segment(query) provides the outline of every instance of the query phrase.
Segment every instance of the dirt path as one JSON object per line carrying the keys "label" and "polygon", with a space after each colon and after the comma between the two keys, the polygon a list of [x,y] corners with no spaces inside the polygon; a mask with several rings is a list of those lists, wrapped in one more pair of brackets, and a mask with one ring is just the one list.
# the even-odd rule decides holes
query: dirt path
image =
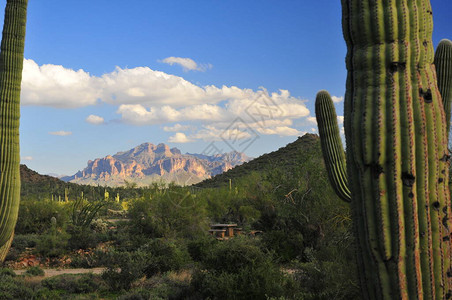
{"label": "dirt path", "polygon": [[[51,277],[63,274],[80,274],[87,273],[100,274],[106,269],[104,268],[96,268],[86,269],[80,268],[78,269],[43,269],[45,273],[46,274],[42,277],[44,278]],[[14,270],[17,276],[18,275],[22,275],[26,272],[26,268],[21,270]]]}

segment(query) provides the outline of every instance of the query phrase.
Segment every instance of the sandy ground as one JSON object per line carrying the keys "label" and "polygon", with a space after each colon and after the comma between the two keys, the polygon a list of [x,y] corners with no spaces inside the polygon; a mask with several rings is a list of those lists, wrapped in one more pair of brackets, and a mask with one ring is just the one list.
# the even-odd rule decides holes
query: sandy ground
{"label": "sandy ground", "polygon": [[[80,268],[78,269],[43,269],[45,273],[45,275],[40,277],[46,278],[63,274],[78,274],[87,273],[100,274],[106,269],[104,268],[98,268],[84,269]],[[22,275],[25,273],[26,269],[21,269],[23,270],[14,270],[14,272],[18,275]]]}

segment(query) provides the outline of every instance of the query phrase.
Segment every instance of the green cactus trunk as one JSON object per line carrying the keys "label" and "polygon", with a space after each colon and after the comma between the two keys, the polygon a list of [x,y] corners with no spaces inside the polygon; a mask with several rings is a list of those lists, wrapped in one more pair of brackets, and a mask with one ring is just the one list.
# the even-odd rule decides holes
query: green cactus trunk
{"label": "green cactus trunk", "polygon": [[0,59],[0,261],[3,261],[9,249],[14,233],[14,229],[17,219],[20,197],[20,169],[19,133],[20,101],[21,82],[24,54],[24,46],[27,8],[28,0],[7,0],[1,46]]}
{"label": "green cactus trunk", "polygon": [[432,12],[429,0],[393,0],[385,1],[363,0],[342,0],[343,18],[343,30],[348,49],[346,62],[348,71],[345,105],[345,130],[347,145],[347,165],[352,198],[351,204],[359,250],[364,297],[370,299],[448,299],[451,295],[450,261],[451,255],[450,230],[451,209],[448,187],[449,156],[447,146],[447,133],[446,116],[436,82],[435,68],[433,64],[432,25]]}

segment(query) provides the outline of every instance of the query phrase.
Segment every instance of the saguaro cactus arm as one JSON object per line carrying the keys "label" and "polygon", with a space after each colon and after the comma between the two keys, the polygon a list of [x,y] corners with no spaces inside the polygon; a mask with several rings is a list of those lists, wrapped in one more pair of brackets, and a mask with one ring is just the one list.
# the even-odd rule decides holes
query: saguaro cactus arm
{"label": "saguaro cactus arm", "polygon": [[5,12],[4,24],[1,44],[0,61],[0,261],[4,260],[13,236],[14,229],[17,219],[20,197],[20,170],[19,129],[20,107],[20,97],[22,73],[24,54],[24,49],[26,18],[28,0],[7,0]]}
{"label": "saguaro cactus arm", "polygon": [[439,43],[435,53],[434,63],[436,68],[438,87],[438,89],[441,95],[444,108],[446,115],[446,119],[447,133],[449,133],[450,129],[451,110],[452,94],[452,41],[445,39]]}
{"label": "saguaro cactus arm", "polygon": [[346,171],[346,165],[344,149],[342,145],[334,104],[329,93],[326,91],[319,91],[316,97],[315,111],[321,143],[322,151],[329,179],[335,191],[340,198],[346,202],[350,202],[351,198]]}

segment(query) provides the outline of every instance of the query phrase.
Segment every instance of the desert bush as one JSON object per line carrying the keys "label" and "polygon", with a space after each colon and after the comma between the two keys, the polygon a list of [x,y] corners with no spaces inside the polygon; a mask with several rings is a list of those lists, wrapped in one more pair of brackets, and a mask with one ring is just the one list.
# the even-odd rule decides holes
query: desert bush
{"label": "desert bush", "polygon": [[299,284],[300,292],[302,299],[312,300],[319,299],[351,299],[361,299],[359,287],[356,280],[354,272],[351,268],[345,268],[343,263],[336,262],[315,261],[300,263],[295,274],[296,280]]}
{"label": "desert bush", "polygon": [[65,292],[61,290],[53,290],[46,288],[41,288],[34,294],[34,298],[31,299],[50,300],[60,300],[67,299],[67,296]]}
{"label": "desert bush", "polygon": [[4,300],[29,299],[33,299],[33,290],[28,287],[24,285],[20,281],[16,280],[16,275],[12,270],[5,268],[0,268],[0,299]]}
{"label": "desert bush", "polygon": [[117,300],[146,300],[150,299],[157,300],[164,299],[162,298],[152,298],[151,299],[152,295],[150,290],[142,289],[137,289],[128,292],[118,297]]}
{"label": "desert bush", "polygon": [[98,276],[91,273],[77,275],[73,274],[64,274],[44,279],[41,283],[42,287],[50,290],[59,291],[63,291],[67,294],[83,294],[92,293],[98,290],[101,286],[101,282]]}
{"label": "desert bush", "polygon": [[107,250],[101,249],[94,249],[86,251],[80,250],[75,253],[76,254],[71,255],[71,267],[76,268],[92,268],[105,266],[109,264],[108,254],[106,254]]}
{"label": "desert bush", "polygon": [[20,256],[26,249],[27,248],[33,248],[36,246],[38,239],[39,241],[39,236],[35,234],[29,234],[23,235],[17,234],[19,235],[15,235],[13,240],[12,245],[5,259],[7,261],[13,261],[17,260]]}
{"label": "desert bush", "polygon": [[23,251],[27,248],[31,248],[35,247],[40,237],[38,235],[34,234],[24,234],[26,235],[19,234],[15,234],[11,247],[15,248],[19,251]]}
{"label": "desert bush", "polygon": [[139,287],[131,290],[125,294],[118,298],[123,300],[128,299],[139,299],[168,300],[191,299],[197,299],[190,297],[189,284],[189,279],[185,278],[179,278],[177,273],[169,273],[162,276],[155,276],[140,283]]}
{"label": "desert bush", "polygon": [[153,239],[150,236],[144,233],[138,233],[134,227],[134,226],[128,223],[124,222],[119,222],[115,225],[117,225],[117,229],[108,232],[108,237],[109,241],[113,242],[115,247],[119,251],[123,251],[132,252]]}
{"label": "desert bush", "polygon": [[261,250],[254,240],[246,238],[235,238],[230,240],[217,243],[203,262],[202,268],[194,273],[191,283],[191,287],[194,294],[203,299],[209,298],[216,299],[264,299],[268,296],[272,296],[277,297],[287,295],[293,295],[295,292],[295,283],[288,277],[283,274],[276,263],[272,260],[272,255]]}
{"label": "desert bush", "polygon": [[9,277],[16,277],[16,276],[15,272],[11,269],[7,268],[0,268],[0,278]]}
{"label": "desert bush", "polygon": [[108,229],[108,223],[103,220],[100,218],[93,220],[90,225],[91,229],[96,232],[99,233],[106,233]]}
{"label": "desert bush", "polygon": [[108,258],[109,263],[106,270],[102,274],[102,278],[106,283],[112,291],[129,290],[133,282],[145,276],[143,269],[146,265],[148,260],[148,255],[142,251],[128,252],[111,251],[106,254]]}
{"label": "desert bush", "polygon": [[130,230],[132,235],[144,234],[152,238],[162,237],[164,233],[165,229],[163,228],[163,224],[159,223],[156,216],[154,214],[154,209],[152,204],[151,199],[140,198],[135,200],[131,202],[129,210],[130,224]]}
{"label": "desert bush", "polygon": [[171,240],[162,238],[160,239],[154,239],[147,244],[142,246],[139,250],[147,254],[147,260],[146,265],[143,270],[144,274],[149,278],[157,274],[172,271],[177,271],[179,270],[191,262],[190,256],[186,248],[181,241]]}
{"label": "desert bush", "polygon": [[44,270],[38,266],[32,266],[25,271],[24,275],[27,276],[31,276],[29,277],[36,276],[44,276],[45,274]]}
{"label": "desert bush", "polygon": [[279,230],[272,230],[274,231],[265,232],[262,236],[262,242],[266,248],[273,250],[278,258],[280,262],[288,262],[292,260],[297,258],[301,258],[304,249],[303,236],[300,232],[295,232]]}
{"label": "desert bush", "polygon": [[101,242],[105,242],[109,240],[109,235],[106,233],[100,233],[96,232],[89,227],[70,224],[67,227],[67,231],[70,236],[68,240],[68,248],[73,250],[94,248]]}
{"label": "desert bush", "polygon": [[252,267],[256,265],[259,265],[268,260],[271,255],[262,251],[259,246],[259,242],[253,239],[245,237],[236,237],[236,238],[220,242],[218,242],[212,247],[210,252],[202,262],[204,267],[209,270],[224,271],[233,273],[237,270],[243,267]]}
{"label": "desert bush", "polygon": [[187,242],[187,249],[193,261],[199,262],[205,259],[206,257],[210,252],[213,246],[218,242],[215,237],[211,235],[206,233],[206,234],[200,236]]}
{"label": "desert bush", "polygon": [[57,226],[61,227],[69,221],[69,209],[64,203],[54,202],[47,200],[28,200],[20,202],[18,220],[15,229],[15,234],[33,234],[31,233],[41,234],[50,229],[52,225],[51,221],[52,217],[55,217],[57,222]]}
{"label": "desert bush", "polygon": [[69,236],[64,230],[58,230],[54,227],[50,228],[50,229],[40,236],[36,243],[35,252],[45,257],[49,257],[51,258],[55,257],[59,257],[66,253],[67,253],[67,248]]}
{"label": "desert bush", "polygon": [[145,234],[151,238],[172,237],[191,238],[203,233],[208,227],[206,204],[205,200],[193,194],[186,188],[171,185],[166,188],[152,188],[149,197],[144,197],[130,201],[129,213],[132,234]]}

